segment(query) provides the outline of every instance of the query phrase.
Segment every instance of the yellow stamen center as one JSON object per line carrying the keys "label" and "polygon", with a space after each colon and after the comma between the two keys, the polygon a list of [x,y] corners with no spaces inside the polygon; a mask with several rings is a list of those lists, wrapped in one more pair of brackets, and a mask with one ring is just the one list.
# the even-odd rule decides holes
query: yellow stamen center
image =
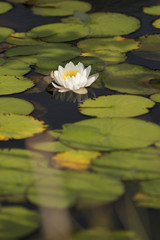
{"label": "yellow stamen center", "polygon": [[63,76],[64,81],[67,77],[67,76],[72,77],[74,76],[75,78],[78,71],[74,70],[68,70],[70,71],[66,71],[66,72],[62,74]]}

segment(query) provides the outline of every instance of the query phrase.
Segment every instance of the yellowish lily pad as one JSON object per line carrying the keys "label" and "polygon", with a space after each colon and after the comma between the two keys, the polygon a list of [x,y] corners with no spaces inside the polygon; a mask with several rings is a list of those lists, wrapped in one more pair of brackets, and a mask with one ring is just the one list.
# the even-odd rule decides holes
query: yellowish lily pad
{"label": "yellowish lily pad", "polygon": [[101,155],[99,152],[84,151],[80,150],[75,150],[71,149],[65,152],[56,154],[52,159],[52,164],[57,168],[62,168],[74,170],[80,171],[84,171],[90,168],[91,160],[96,158]]}
{"label": "yellowish lily pad", "polygon": [[143,8],[143,12],[150,15],[158,15],[159,17],[160,13],[160,6],[158,5],[152,5],[154,6],[145,7]]}
{"label": "yellowish lily pad", "polygon": [[158,28],[159,30],[160,26],[160,18],[156,19],[158,20],[153,21],[152,25],[156,28]]}
{"label": "yellowish lily pad", "polygon": [[86,115],[98,117],[102,118],[107,117],[131,117],[141,115],[149,112],[148,108],[152,108],[155,104],[154,102],[146,98],[138,96],[126,95],[111,95],[107,96],[101,96],[95,99],[88,99],[84,102],[80,104],[79,109],[81,113]]}
{"label": "yellowish lily pad", "polygon": [[12,114],[0,114],[0,140],[17,139],[21,139],[33,136],[34,134],[43,132],[46,128],[47,127],[44,123],[33,118],[34,117],[20,115]]}
{"label": "yellowish lily pad", "polygon": [[12,5],[6,2],[0,2],[0,14],[2,14],[6,12],[7,12],[12,9]]}
{"label": "yellowish lily pad", "polygon": [[150,96],[151,101],[152,100],[158,103],[160,103],[160,93],[157,93]]}
{"label": "yellowish lily pad", "polygon": [[5,40],[9,35],[14,33],[14,30],[10,28],[0,26],[0,33],[1,31],[0,38],[0,42],[6,41]]}

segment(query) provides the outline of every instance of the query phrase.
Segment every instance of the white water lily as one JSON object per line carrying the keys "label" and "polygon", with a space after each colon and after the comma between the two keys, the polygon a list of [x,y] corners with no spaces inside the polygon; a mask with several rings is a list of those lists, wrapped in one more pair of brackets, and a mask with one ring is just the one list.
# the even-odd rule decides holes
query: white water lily
{"label": "white water lily", "polygon": [[89,66],[86,68],[83,67],[85,66],[81,63],[80,62],[76,65],[75,65],[71,62],[70,62],[66,64],[64,68],[61,66],[58,67],[58,70],[54,71],[51,72],[51,77],[53,80],[52,85],[56,88],[57,88],[59,92],[63,92],[72,91],[79,94],[86,94],[87,92],[86,86],[87,87],[88,87],[98,78],[99,74],[97,73],[93,75],[89,76],[91,70],[91,66]]}

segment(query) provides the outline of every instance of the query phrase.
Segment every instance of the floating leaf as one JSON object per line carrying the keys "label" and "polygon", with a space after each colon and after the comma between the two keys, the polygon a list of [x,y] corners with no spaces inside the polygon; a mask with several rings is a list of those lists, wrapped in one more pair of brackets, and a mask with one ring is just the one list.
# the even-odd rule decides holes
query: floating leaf
{"label": "floating leaf", "polygon": [[80,149],[104,151],[116,149],[123,149],[142,148],[148,146],[152,144],[160,139],[160,127],[155,124],[136,119],[114,118],[113,119],[109,118],[104,119],[98,118],[100,119],[91,119],[82,121],[72,124],[66,124],[60,137],[60,141],[65,144],[71,147]]}
{"label": "floating leaf", "polygon": [[11,76],[3,75],[5,76],[0,76],[0,95],[6,95],[16,93],[22,92],[34,86],[33,82],[27,78],[20,76]]}
{"label": "floating leaf", "polygon": [[160,27],[160,19],[158,17],[158,19],[152,22],[152,24],[154,27],[159,29]]}
{"label": "floating leaf", "polygon": [[25,35],[21,35],[23,36],[19,35],[22,33],[15,33],[11,35],[6,39],[6,43],[7,42],[11,44],[18,45],[41,45],[46,44],[46,43],[40,40],[30,38]]}
{"label": "floating leaf", "polygon": [[5,63],[5,59],[1,58],[0,59],[0,65],[3,65]]}
{"label": "floating leaf", "polygon": [[37,150],[51,152],[64,152],[68,150],[69,148],[63,144],[57,141],[52,141],[54,142],[48,141],[44,142],[43,142],[35,144],[32,147]]}
{"label": "floating leaf", "polygon": [[27,115],[31,113],[34,109],[34,106],[29,102],[25,100],[11,97],[1,97],[0,100],[0,113],[9,113],[22,114]]}
{"label": "floating leaf", "polygon": [[7,12],[12,9],[12,5],[8,3],[4,2],[0,2],[0,14],[2,14],[6,12]]}
{"label": "floating leaf", "polygon": [[44,123],[30,116],[26,116],[13,114],[6,115],[0,114],[0,140],[6,140],[14,138],[15,139],[21,139],[25,138],[30,137],[37,133],[42,133],[40,132],[44,131],[47,126],[42,124]]}
{"label": "floating leaf", "polygon": [[73,170],[84,171],[90,168],[90,164],[92,159],[96,158],[101,155],[100,154],[99,152],[93,152],[89,151],[75,150],[71,149],[65,152],[56,154],[52,159],[53,159],[52,164],[53,162],[54,167],[61,168],[69,169]]}
{"label": "floating leaf", "polygon": [[154,6],[145,7],[143,8],[143,12],[150,15],[160,15],[160,6],[158,5],[152,5]]}
{"label": "floating leaf", "polygon": [[86,115],[98,117],[102,118],[107,117],[131,117],[141,115],[149,112],[148,108],[152,108],[155,105],[154,102],[146,98],[138,96],[126,95],[110,95],[108,96],[101,96],[95,99],[88,99],[84,102],[80,104],[80,108],[79,109],[81,113]]}
{"label": "floating leaf", "polygon": [[106,229],[100,228],[95,229],[91,229],[86,231],[83,231],[77,234],[76,234],[75,238],[72,239],[75,240],[107,240],[140,240],[142,239],[133,232],[131,231],[107,231]]}
{"label": "floating leaf", "polygon": [[152,100],[156,102],[160,103],[160,93],[157,93],[150,96],[151,101]]}
{"label": "floating leaf", "polygon": [[110,38],[98,38],[88,39],[82,40],[78,42],[78,47],[82,49],[83,52],[91,52],[101,50],[106,50],[122,52],[126,52],[130,51],[134,49],[138,49],[140,44],[139,42],[134,40],[135,39],[130,39],[124,38],[120,36],[116,37]]}
{"label": "floating leaf", "polygon": [[17,239],[25,237],[25,236],[30,234],[38,228],[39,224],[39,216],[37,212],[38,211],[28,209],[24,207],[20,206],[3,206],[2,208],[1,206],[0,223],[0,230],[1,228],[0,234],[0,238],[3,239],[9,240],[13,239]]}
{"label": "floating leaf", "polygon": [[112,174],[115,176],[124,180],[140,180],[158,178],[160,174],[160,160],[159,162],[160,155],[160,151],[159,149],[151,148],[146,148],[148,149],[143,149],[128,151],[117,151],[105,154],[99,158],[92,161],[92,169],[97,172],[99,173],[106,174]]}
{"label": "floating leaf", "polygon": [[17,59],[7,59],[4,64],[0,66],[0,75],[23,75],[30,71],[30,68],[27,63],[24,62]]}
{"label": "floating leaf", "polygon": [[112,201],[116,200],[119,196],[123,194],[124,190],[123,186],[120,181],[117,180],[108,176],[103,177],[103,176],[97,174],[86,172],[80,173],[76,172],[64,171],[60,174],[56,174],[42,180],[38,182],[38,185],[32,185],[28,190],[28,199],[35,204],[50,207],[65,208],[71,206],[75,201],[81,207],[86,207],[84,206],[90,207],[96,205],[100,205]]}
{"label": "floating leaf", "polygon": [[138,40],[141,44],[139,49],[137,50],[140,51],[145,52],[149,52],[160,51],[160,34],[152,34],[148,35],[144,35],[138,38]]}
{"label": "floating leaf", "polygon": [[89,28],[80,24],[64,23],[50,23],[52,24],[47,24],[38,26],[33,28],[29,31],[28,30],[27,35],[30,37],[37,38],[41,38],[44,40],[42,41],[53,42],[62,42],[74,40],[87,36],[89,33]]}
{"label": "floating leaf", "polygon": [[153,179],[155,180],[145,181],[144,181],[140,183],[141,187],[141,192],[136,194],[134,198],[138,203],[139,206],[141,206],[155,208],[160,208],[160,180],[158,179]]}
{"label": "floating leaf", "polygon": [[14,33],[14,30],[10,28],[4,27],[0,27],[0,33],[1,31],[0,38],[0,42],[3,42],[10,34]]}
{"label": "floating leaf", "polygon": [[79,10],[83,12],[86,12],[90,10],[91,9],[91,5],[89,3],[80,1],[63,1],[54,3],[51,4],[51,2],[48,7],[47,7],[46,3],[44,8],[42,5],[39,8],[38,6],[32,7],[32,10],[34,14],[36,14],[44,16],[64,16],[71,15],[73,14],[75,10]]}
{"label": "floating leaf", "polygon": [[[137,30],[140,26],[140,22],[137,18],[120,13],[111,13],[107,12],[109,13],[95,13],[89,14],[91,21],[89,24],[85,23],[90,27],[90,36],[97,37],[106,37],[124,35],[128,34]],[[77,18],[71,17],[69,18],[63,19],[63,22],[80,22]]]}
{"label": "floating leaf", "polygon": [[121,92],[129,93],[134,94],[145,94],[149,95],[157,92],[159,90],[157,90],[153,88],[149,85],[149,81],[153,79],[160,79],[160,71],[156,70],[152,70],[146,67],[141,66],[132,64],[125,63],[123,64],[115,65],[106,67],[106,68],[102,77],[105,87]]}

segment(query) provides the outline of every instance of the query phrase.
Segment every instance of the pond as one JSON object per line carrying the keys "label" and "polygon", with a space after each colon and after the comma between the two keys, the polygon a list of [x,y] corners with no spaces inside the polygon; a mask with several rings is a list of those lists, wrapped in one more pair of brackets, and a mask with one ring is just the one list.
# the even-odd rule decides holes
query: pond
{"label": "pond", "polygon": [[20,239],[41,240],[159,240],[160,204],[160,67],[160,6],[158,0],[101,0],[97,1],[51,0],[9,0],[0,2],[0,142],[0,211],[0,239],[16,240]]}

